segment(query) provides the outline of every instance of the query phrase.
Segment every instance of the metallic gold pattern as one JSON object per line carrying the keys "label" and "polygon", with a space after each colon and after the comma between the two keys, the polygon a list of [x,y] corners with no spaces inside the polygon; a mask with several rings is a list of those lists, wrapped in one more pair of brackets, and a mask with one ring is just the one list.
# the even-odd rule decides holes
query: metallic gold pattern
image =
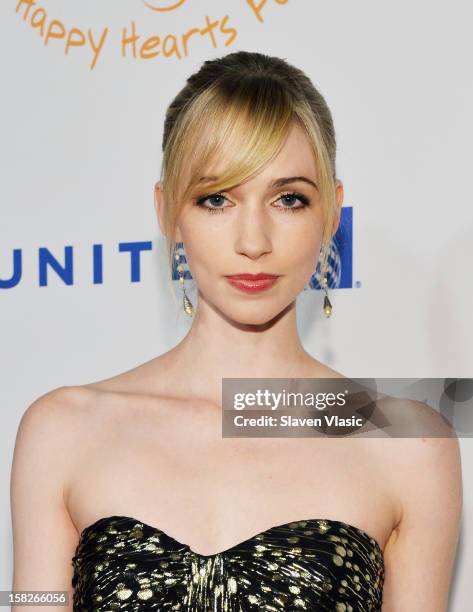
{"label": "metallic gold pattern", "polygon": [[365,532],[344,522],[326,519],[308,519],[275,526],[224,551],[210,555],[201,555],[159,529],[131,517],[114,515],[100,519],[83,530],[72,561],[74,571],[72,581],[74,590],[73,607],[75,612],[103,612],[115,610],[143,611],[230,612],[260,611],[267,612],[296,611],[381,612],[384,572],[383,552],[377,542]]}

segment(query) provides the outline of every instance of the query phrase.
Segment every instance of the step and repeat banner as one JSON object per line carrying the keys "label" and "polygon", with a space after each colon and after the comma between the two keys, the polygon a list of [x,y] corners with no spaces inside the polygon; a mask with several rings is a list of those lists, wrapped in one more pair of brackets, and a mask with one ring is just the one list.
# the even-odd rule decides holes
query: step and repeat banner
{"label": "step and repeat banner", "polygon": [[[342,0],[52,0],[3,0],[0,6],[2,58],[0,224],[0,365],[2,414],[0,475],[2,484],[0,589],[10,589],[12,568],[9,481],[15,435],[21,415],[36,397],[55,387],[88,383],[125,371],[173,347],[187,333],[190,323],[171,293],[166,264],[166,253],[153,204],[153,188],[159,177],[164,116],[168,104],[202,62],[238,50],[257,51],[283,58],[306,72],[331,108],[337,136],[337,170],[345,191],[341,222],[330,253],[330,298],[334,311],[328,320],[323,314],[323,293],[315,277],[298,299],[298,325],[305,348],[324,363],[352,377],[470,377],[473,371],[473,295],[469,271],[472,259],[473,205],[469,187],[473,96],[471,24],[473,10],[469,2]],[[460,612],[471,608],[473,557],[473,492],[469,484],[473,471],[472,435],[460,439],[464,477],[463,523],[452,588],[451,611]]]}

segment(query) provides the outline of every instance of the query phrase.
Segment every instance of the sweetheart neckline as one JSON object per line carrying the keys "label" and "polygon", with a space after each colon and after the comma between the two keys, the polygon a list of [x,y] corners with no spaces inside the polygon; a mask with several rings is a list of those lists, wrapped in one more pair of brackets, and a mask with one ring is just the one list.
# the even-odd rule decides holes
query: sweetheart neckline
{"label": "sweetheart neckline", "polygon": [[176,544],[183,547],[191,553],[198,557],[205,559],[212,559],[235,550],[258,537],[269,533],[274,530],[287,527],[294,523],[304,522],[312,524],[320,521],[332,524],[340,525],[351,530],[355,530],[371,543],[377,550],[380,555],[384,565],[384,553],[377,539],[362,529],[352,524],[339,520],[327,518],[303,518],[272,526],[267,529],[253,535],[221,551],[215,553],[207,554],[198,553],[187,544],[178,540],[158,527],[149,524],[137,518],[124,515],[108,515],[100,518],[88,525],[80,532],[79,539],[76,549],[76,555],[78,549],[86,534],[100,523],[114,519],[123,519],[137,523],[155,532],[159,532]]}

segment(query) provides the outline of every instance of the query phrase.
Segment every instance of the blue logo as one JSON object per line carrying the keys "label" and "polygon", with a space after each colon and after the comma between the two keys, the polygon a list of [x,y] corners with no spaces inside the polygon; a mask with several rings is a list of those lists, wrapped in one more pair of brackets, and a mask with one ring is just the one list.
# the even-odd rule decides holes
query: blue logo
{"label": "blue logo", "polygon": [[[328,261],[327,279],[329,288],[353,288],[353,207],[342,207],[339,226],[332,240],[329,252]],[[321,282],[322,278],[319,265],[309,281],[309,287],[312,289],[321,289]]]}

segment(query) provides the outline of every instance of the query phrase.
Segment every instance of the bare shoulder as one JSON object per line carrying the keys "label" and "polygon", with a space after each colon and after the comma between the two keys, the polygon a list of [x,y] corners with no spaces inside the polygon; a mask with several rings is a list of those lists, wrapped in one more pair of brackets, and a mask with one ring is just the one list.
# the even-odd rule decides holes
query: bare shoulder
{"label": "bare shoulder", "polygon": [[12,467],[12,488],[17,487],[18,483],[30,478],[33,472],[31,466],[40,462],[50,466],[50,481],[54,478],[56,482],[62,484],[67,476],[67,472],[80,448],[79,436],[86,428],[85,413],[90,410],[94,400],[94,392],[81,387],[63,386],[51,390],[36,398],[27,408],[22,415],[18,426],[15,443]]}
{"label": "bare shoulder", "polygon": [[[393,441],[399,476],[399,494],[402,501],[404,520],[411,514],[415,513],[419,507],[425,508],[425,504],[431,501],[434,506],[441,500],[442,508],[431,508],[430,513],[438,516],[442,512],[444,519],[457,520],[461,506],[462,499],[461,460],[459,441],[453,430],[446,426],[444,430],[440,421],[435,424],[437,429],[433,432],[429,414],[428,419],[429,428],[427,437],[422,435],[406,438],[400,438]],[[425,422],[422,418],[422,430],[425,426]]]}
{"label": "bare shoulder", "polygon": [[[427,404],[419,401],[385,397],[379,404],[383,419],[381,423],[386,437],[379,437],[376,445],[377,461],[390,476],[393,488],[393,494],[398,501],[401,510],[398,528],[403,530],[417,512],[420,517],[424,512],[427,524],[430,516],[445,520],[458,521],[462,500],[461,463],[460,447],[457,436],[453,428],[442,415]],[[430,501],[435,507],[426,512],[426,505]]]}
{"label": "bare shoulder", "polygon": [[442,612],[447,609],[451,576],[459,536],[462,505],[462,485],[460,449],[458,439],[453,430],[436,411],[421,402],[411,402],[403,416],[403,427],[410,426],[411,437],[385,439],[381,440],[386,451],[396,493],[401,509],[400,518],[393,535],[385,549],[386,581],[383,608],[388,612],[400,609],[428,609],[434,612]]}
{"label": "bare shoulder", "polygon": [[440,521],[444,521],[452,525],[457,524],[460,516],[462,501],[462,472],[460,446],[456,432],[438,413],[422,402],[415,402],[416,406],[411,414],[415,415],[412,432],[414,437],[401,440],[401,464],[405,471],[404,484],[400,491],[403,500],[404,512],[404,519],[407,523],[409,515],[415,515],[430,502],[432,506],[429,511],[429,515]]}
{"label": "bare shoulder", "polygon": [[442,502],[443,510],[438,509],[434,512],[452,513],[452,520],[457,520],[461,504],[461,459],[459,442],[454,429],[442,415],[427,404],[419,401],[406,399],[388,398],[380,404],[386,425],[384,429],[390,436],[380,440],[387,462],[386,467],[394,472],[396,485],[396,495],[400,502],[405,527],[407,514],[413,514],[417,506],[424,507],[430,497],[434,505],[436,496],[445,496],[446,501]]}
{"label": "bare shoulder", "polygon": [[53,389],[36,398],[27,408],[21,418],[18,429],[17,440],[33,432],[39,434],[47,430],[51,433],[61,434],[62,439],[73,421],[80,421],[79,416],[83,416],[84,412],[92,406],[98,395],[97,391],[80,386],[61,386]]}
{"label": "bare shoulder", "polygon": [[58,410],[67,410],[68,408],[77,407],[83,404],[86,399],[90,398],[92,391],[85,386],[77,385],[75,386],[61,386],[48,391],[37,398],[33,401],[24,413],[24,417],[31,415],[51,413]]}
{"label": "bare shoulder", "polygon": [[119,414],[127,415],[128,395],[125,391],[117,391],[105,384],[93,384],[91,385],[78,385],[57,387],[36,398],[23,413],[18,427],[15,445],[15,455],[21,452],[42,453],[49,455],[54,454],[63,460],[57,462],[57,469],[62,470],[67,481],[67,467],[71,473],[76,465],[80,464],[83,455],[87,450],[92,429],[99,444],[109,424]]}

